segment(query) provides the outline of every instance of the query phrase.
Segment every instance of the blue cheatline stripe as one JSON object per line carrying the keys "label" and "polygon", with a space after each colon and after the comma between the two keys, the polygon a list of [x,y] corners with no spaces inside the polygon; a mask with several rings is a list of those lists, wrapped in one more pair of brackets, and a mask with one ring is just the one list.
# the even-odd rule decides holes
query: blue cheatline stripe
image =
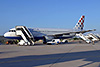
{"label": "blue cheatline stripe", "polygon": [[6,37],[4,38],[13,39],[22,39],[22,37]]}

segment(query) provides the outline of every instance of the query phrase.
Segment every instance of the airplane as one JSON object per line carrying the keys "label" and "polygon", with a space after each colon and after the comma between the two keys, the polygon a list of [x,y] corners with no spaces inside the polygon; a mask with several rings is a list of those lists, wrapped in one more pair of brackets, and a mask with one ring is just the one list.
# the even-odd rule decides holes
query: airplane
{"label": "airplane", "polygon": [[83,14],[80,19],[79,19],[77,23],[73,29],[54,29],[50,28],[52,29],[48,28],[28,28],[25,26],[16,26],[16,27],[9,30],[9,32],[6,32],[4,35],[5,38],[14,39],[24,40],[23,43],[26,42],[24,43],[29,42],[31,42],[28,44],[33,43],[34,45],[34,42],[39,40],[43,40],[43,43],[46,44],[49,40],[56,39],[65,40],[63,39],[71,38],[75,36],[77,35],[75,34],[79,34],[82,33],[82,34],[87,32],[94,31],[95,31],[95,29],[91,30],[83,30],[85,17]]}

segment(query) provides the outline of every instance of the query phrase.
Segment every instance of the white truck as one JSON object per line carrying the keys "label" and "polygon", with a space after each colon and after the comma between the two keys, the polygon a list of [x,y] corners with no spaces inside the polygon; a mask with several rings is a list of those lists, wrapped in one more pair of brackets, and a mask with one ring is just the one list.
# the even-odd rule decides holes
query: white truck
{"label": "white truck", "polygon": [[47,44],[49,45],[53,45],[63,43],[61,44],[67,43],[69,42],[65,39],[61,41],[60,39],[52,39],[52,41],[48,41]]}
{"label": "white truck", "polygon": [[61,43],[60,39],[52,39],[52,41],[48,41],[47,44],[49,45],[53,45]]}

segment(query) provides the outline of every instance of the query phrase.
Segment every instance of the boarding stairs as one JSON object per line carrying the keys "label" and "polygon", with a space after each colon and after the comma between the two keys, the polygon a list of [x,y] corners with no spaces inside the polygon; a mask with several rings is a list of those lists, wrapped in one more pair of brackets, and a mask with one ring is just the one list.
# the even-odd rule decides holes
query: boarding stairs
{"label": "boarding stairs", "polygon": [[98,34],[95,35],[99,38],[100,41],[100,35]]}
{"label": "boarding stairs", "polygon": [[92,39],[92,41],[99,41],[99,39],[95,34],[91,33],[86,36],[93,38]]}
{"label": "boarding stairs", "polygon": [[16,35],[21,36],[23,40],[20,40],[19,45],[34,45],[34,38],[30,31],[29,31],[27,27],[23,26],[16,26]]}
{"label": "boarding stairs", "polygon": [[87,43],[91,43],[91,40],[86,37],[86,36],[81,33],[75,35],[81,38]]}

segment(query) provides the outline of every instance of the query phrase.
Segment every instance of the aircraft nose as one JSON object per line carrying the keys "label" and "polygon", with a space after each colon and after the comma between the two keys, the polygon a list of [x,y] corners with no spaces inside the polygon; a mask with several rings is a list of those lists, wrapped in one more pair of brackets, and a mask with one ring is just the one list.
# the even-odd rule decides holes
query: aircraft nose
{"label": "aircraft nose", "polygon": [[7,31],[4,35],[4,37],[7,37],[8,36],[8,32]]}

